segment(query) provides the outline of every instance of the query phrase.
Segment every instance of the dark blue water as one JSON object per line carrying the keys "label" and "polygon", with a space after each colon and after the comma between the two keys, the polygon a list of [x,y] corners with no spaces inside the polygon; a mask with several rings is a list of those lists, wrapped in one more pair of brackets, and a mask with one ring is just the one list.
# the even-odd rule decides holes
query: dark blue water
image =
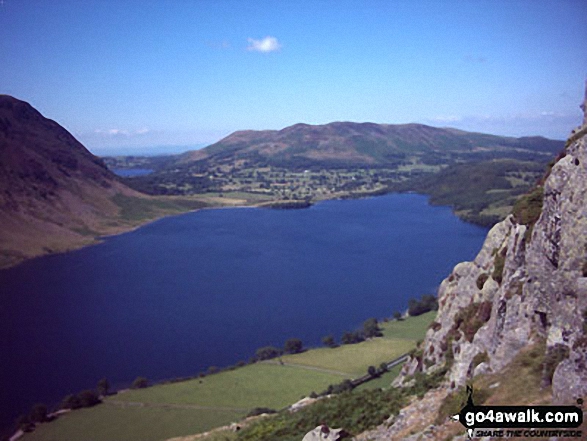
{"label": "dark blue water", "polygon": [[153,172],[153,170],[149,169],[137,168],[139,169],[124,169],[114,168],[109,170],[111,170],[111,171],[119,176],[124,177],[130,177],[147,175]]}
{"label": "dark blue water", "polygon": [[367,317],[388,317],[396,310],[405,310],[409,298],[432,292],[458,261],[473,259],[481,245],[487,230],[459,221],[448,208],[428,206],[426,197],[407,193],[360,200],[324,202],[305,210],[231,209],[206,210],[160,220],[131,233],[108,238],[104,243],[73,252],[40,258],[0,273],[0,416],[4,424],[37,402],[54,404],[67,394],[94,387],[100,378],[107,377],[113,385],[126,385],[139,375],[154,380],[193,375],[213,365],[226,366],[249,358],[262,345],[282,346],[286,338],[301,338],[306,345],[319,345],[322,337],[331,333],[338,338],[345,331],[358,328]]}

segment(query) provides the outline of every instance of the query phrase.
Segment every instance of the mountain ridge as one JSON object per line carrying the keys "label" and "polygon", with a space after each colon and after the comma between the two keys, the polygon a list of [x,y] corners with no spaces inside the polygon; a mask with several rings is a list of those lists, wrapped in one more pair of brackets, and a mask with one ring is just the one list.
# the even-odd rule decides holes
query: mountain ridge
{"label": "mountain ridge", "polygon": [[536,136],[529,136],[517,138],[478,133],[449,128],[440,128],[417,123],[401,124],[378,124],[367,122],[360,123],[344,121],[339,121],[321,125],[300,123],[277,130],[243,130],[234,132],[221,140],[203,149],[183,153],[179,162],[184,164],[192,162],[231,159],[256,155],[261,159],[274,162],[278,165],[288,159],[322,160],[343,164],[352,162],[356,164],[371,165],[391,164],[400,156],[412,153],[444,153],[448,152],[471,153],[478,149],[520,150],[536,154],[551,154],[561,149],[563,142]]}

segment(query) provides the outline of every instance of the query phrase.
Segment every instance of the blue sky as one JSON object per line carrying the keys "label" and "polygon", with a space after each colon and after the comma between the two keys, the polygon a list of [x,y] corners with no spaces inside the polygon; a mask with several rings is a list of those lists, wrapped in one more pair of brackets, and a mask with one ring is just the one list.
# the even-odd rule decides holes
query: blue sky
{"label": "blue sky", "polygon": [[212,143],[233,131],[245,129],[278,129],[300,122],[319,124],[335,121],[367,121],[390,124],[416,122],[512,136],[539,135],[562,139],[581,121],[580,105],[587,75],[587,4],[584,0],[434,1],[249,1],[5,0],[0,3],[0,92],[28,101],[48,117],[62,124],[95,153],[140,152],[159,145],[159,151],[180,151],[192,146]]}

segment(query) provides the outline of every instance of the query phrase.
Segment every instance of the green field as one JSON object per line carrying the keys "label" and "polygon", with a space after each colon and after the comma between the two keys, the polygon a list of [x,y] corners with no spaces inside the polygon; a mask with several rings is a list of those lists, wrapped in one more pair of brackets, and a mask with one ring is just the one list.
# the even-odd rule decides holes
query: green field
{"label": "green field", "polygon": [[435,310],[416,317],[411,317],[406,320],[396,321],[392,321],[385,323],[381,323],[380,326],[383,329],[384,339],[399,339],[415,341],[423,340],[428,327],[434,319],[436,315]]}
{"label": "green field", "polygon": [[26,435],[22,440],[65,441],[119,441],[126,440],[149,441],[165,440],[173,436],[185,435],[202,432],[242,418],[242,412],[230,411],[226,410],[166,407],[134,406],[123,407],[112,405],[107,402],[93,408],[77,410],[61,417],[55,421],[41,425],[35,432]]}
{"label": "green field", "polygon": [[390,338],[376,338],[359,344],[345,345],[332,349],[330,348],[321,348],[294,355],[290,355],[282,357],[284,362],[307,367],[312,367],[344,373],[351,377],[358,377],[366,374],[368,366],[378,366],[385,361],[391,360],[413,349],[415,345],[413,340]]}
{"label": "green field", "polygon": [[[423,315],[396,322],[381,323],[385,337],[372,339],[358,344],[309,350],[303,353],[281,357],[281,363],[277,360],[262,362],[198,379],[169,384],[157,385],[149,388],[125,391],[109,397],[101,404],[92,408],[73,411],[50,423],[40,425],[33,433],[25,434],[24,441],[156,441],[203,432],[238,421],[248,414],[253,408],[262,407],[278,410],[288,406],[314,391],[320,393],[330,385],[338,383],[347,378],[356,378],[365,374],[369,365],[377,366],[413,349],[417,340],[422,339],[435,313],[428,313]],[[360,386],[358,390],[388,387],[399,370],[399,365],[389,373]]]}
{"label": "green field", "polygon": [[195,405],[211,408],[232,409],[246,413],[256,407],[267,407],[275,409],[280,409],[300,399],[304,394],[323,387],[331,383],[341,381],[341,377],[334,374],[291,366],[275,364],[257,363],[237,369],[208,376],[202,379],[171,384],[154,386],[149,388],[129,391],[110,398],[108,401],[114,401],[122,403],[137,403]]}

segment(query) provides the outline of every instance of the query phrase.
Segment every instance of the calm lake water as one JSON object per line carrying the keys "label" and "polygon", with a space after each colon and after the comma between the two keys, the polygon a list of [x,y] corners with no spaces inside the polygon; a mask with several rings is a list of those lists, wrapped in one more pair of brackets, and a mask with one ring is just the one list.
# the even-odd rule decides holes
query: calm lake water
{"label": "calm lake water", "polygon": [[0,272],[0,426],[12,422],[17,414],[28,411],[34,403],[57,404],[65,395],[94,387],[100,378],[107,377],[114,386],[126,386],[138,375],[154,380],[193,375],[212,366],[226,366],[249,358],[262,345],[282,346],[287,338],[298,337],[308,346],[319,345],[322,337],[331,333],[338,339],[344,331],[356,329],[369,317],[383,318],[406,308],[408,299],[426,293],[433,293],[457,262],[474,259],[488,230],[458,220],[447,207],[430,207],[424,195],[404,194],[357,200],[324,202],[304,210],[274,210],[249,208],[205,210],[160,220],[135,231],[107,239],[104,243],[66,254],[43,257]]}
{"label": "calm lake water", "polygon": [[124,177],[130,177],[141,176],[149,174],[153,172],[153,170],[149,169],[138,168],[136,169],[124,169],[114,168],[109,170],[111,170],[111,171],[119,176]]}

